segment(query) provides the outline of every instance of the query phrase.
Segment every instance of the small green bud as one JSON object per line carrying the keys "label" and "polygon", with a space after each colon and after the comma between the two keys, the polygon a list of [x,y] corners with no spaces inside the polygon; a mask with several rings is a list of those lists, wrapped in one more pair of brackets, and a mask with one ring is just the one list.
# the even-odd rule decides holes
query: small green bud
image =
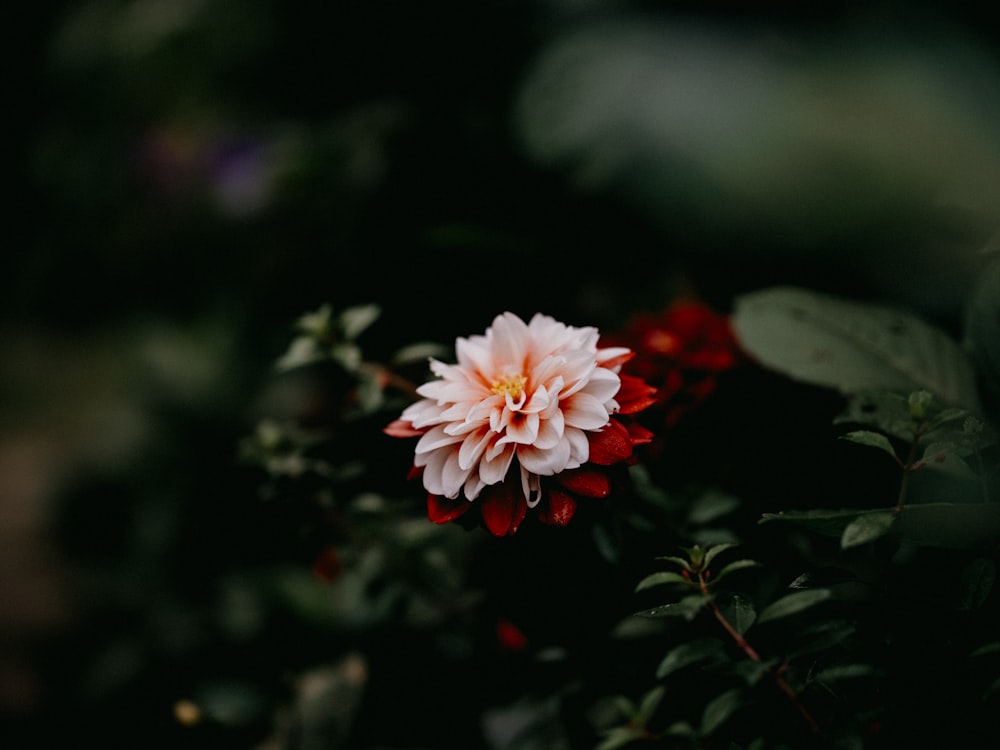
{"label": "small green bud", "polygon": [[932,393],[924,390],[911,392],[908,399],[908,409],[909,413],[914,420],[919,421],[923,419],[926,413],[927,408],[933,399]]}

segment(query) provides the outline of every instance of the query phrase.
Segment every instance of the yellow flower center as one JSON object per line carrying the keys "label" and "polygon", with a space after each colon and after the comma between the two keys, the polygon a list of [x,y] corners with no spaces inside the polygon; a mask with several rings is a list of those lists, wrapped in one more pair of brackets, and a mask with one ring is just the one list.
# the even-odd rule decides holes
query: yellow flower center
{"label": "yellow flower center", "polygon": [[516,400],[521,397],[526,380],[524,376],[516,374],[514,375],[507,375],[493,382],[491,388],[492,392],[498,395],[505,396],[509,395],[512,399]]}

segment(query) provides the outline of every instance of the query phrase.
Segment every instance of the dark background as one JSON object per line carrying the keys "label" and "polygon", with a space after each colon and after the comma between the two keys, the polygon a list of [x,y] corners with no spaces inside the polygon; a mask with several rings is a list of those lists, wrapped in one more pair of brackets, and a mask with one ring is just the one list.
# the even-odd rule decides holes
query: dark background
{"label": "dark background", "polygon": [[[616,329],[635,311],[663,309],[677,295],[696,296],[724,314],[739,293],[784,282],[906,307],[961,335],[964,303],[1000,227],[1000,68],[993,15],[981,4],[828,3],[799,6],[636,2],[289,2],[206,0],[147,2],[30,3],[18,10],[8,70],[8,225],[0,285],[0,716],[11,737],[4,747],[50,747],[64,737],[115,747],[179,747],[170,713],[140,708],[172,704],[207,669],[260,676],[309,661],[308,649],[286,651],[280,626],[249,647],[216,641],[191,621],[215,580],[238,567],[292,554],[279,521],[245,509],[258,477],[233,468],[235,446],[273,402],[271,362],[286,348],[296,317],[327,302],[337,309],[375,302],[383,314],[362,341],[375,360],[417,340],[444,343],[482,330],[502,310],[549,313],[571,324]],[[252,725],[205,741],[250,747],[266,730]]]}

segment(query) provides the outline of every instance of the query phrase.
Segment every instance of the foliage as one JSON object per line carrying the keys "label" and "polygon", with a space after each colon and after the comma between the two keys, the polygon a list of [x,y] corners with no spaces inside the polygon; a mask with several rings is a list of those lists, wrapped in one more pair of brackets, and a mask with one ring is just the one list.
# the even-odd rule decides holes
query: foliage
{"label": "foliage", "polygon": [[[755,498],[742,498],[724,483],[689,478],[683,485],[664,471],[666,453],[648,455],[629,468],[627,489],[607,503],[595,502],[566,528],[525,533],[526,542],[489,543],[475,526],[463,531],[457,547],[442,527],[420,519],[421,504],[369,493],[336,501],[339,533],[331,547],[342,561],[332,592],[289,603],[302,615],[369,630],[391,621],[399,628],[460,632],[494,600],[531,602],[532,613],[503,612],[496,646],[522,655],[508,686],[516,694],[535,696],[545,706],[509,741],[487,736],[490,747],[544,747],[543,736],[558,736],[557,746],[626,747],[896,747],[926,736],[957,736],[929,724],[932,707],[944,707],[975,735],[997,736],[986,719],[998,679],[990,670],[997,614],[994,586],[1000,538],[996,443],[988,416],[951,403],[931,386],[957,393],[947,377],[923,378],[925,372],[961,373],[962,390],[970,386],[971,365],[957,345],[930,346],[946,338],[944,331],[882,308],[842,302],[801,289],[752,294],[753,306],[736,305],[736,346],[747,345],[748,361],[731,358],[728,376],[767,371],[842,392],[841,408],[827,420],[825,471],[849,474],[872,455],[888,456],[897,473],[897,492],[874,507],[844,494],[836,508],[803,501],[799,507],[758,509],[761,502],[773,503],[766,485]],[[384,399],[348,399],[363,412],[392,415],[383,405],[412,390],[397,369],[364,365],[356,358],[336,364],[351,377],[350,392],[366,388],[366,369],[393,374],[377,380],[387,394]],[[827,327],[822,340],[837,356],[812,358],[809,370],[798,365],[804,342],[820,345],[801,321],[821,320],[833,308],[844,325]],[[533,576],[502,575],[473,581],[455,575],[471,556],[481,555],[489,570],[537,563]],[[488,692],[463,710],[514,711],[502,693]],[[556,583],[544,571],[563,556],[580,564]],[[375,550],[393,550],[406,562],[398,569],[370,562]],[[713,390],[691,408],[686,422],[696,422],[719,396]],[[307,455],[314,438],[285,436],[293,456]],[[781,330],[780,314],[796,323],[768,345],[758,344],[765,330]],[[773,298],[794,298],[795,305],[770,307],[763,321],[754,305]],[[900,391],[899,371],[908,371],[926,387]],[[295,472],[256,453],[273,475]],[[548,601],[539,594],[555,584],[565,593]],[[465,605],[434,609],[443,595]],[[302,320],[330,320],[326,307]],[[337,473],[325,469],[326,487],[336,487]],[[919,351],[922,364],[909,366],[906,353]],[[893,340],[893,356],[880,354],[886,339]],[[334,599],[346,610],[327,609]],[[834,451],[838,442],[854,449]]]}
{"label": "foliage", "polygon": [[[1000,81],[995,60],[959,32],[937,47],[934,22],[908,47],[882,33],[905,13],[823,9],[824,45],[799,12],[790,27],[733,7],[680,12],[648,3],[359,3],[316,6],[249,0],[86,0],[27,8],[33,54],[13,118],[26,210],[17,210],[3,303],[6,356],[0,363],[6,433],[0,444],[3,561],[19,561],[4,578],[0,658],[0,720],[0,746],[242,750],[562,750],[997,747],[1000,692],[1000,255],[979,250],[996,243],[998,162],[993,121],[981,106]],[[655,404],[635,417],[652,438],[607,471],[607,492],[581,493],[566,526],[529,525],[496,539],[466,516],[434,524],[413,469],[412,447],[383,433],[429,376],[428,357],[450,360],[454,341],[506,310],[599,327],[603,344],[635,351],[624,370],[657,388]],[[51,510],[52,527],[33,537],[14,507]],[[48,631],[31,617],[62,603]]]}

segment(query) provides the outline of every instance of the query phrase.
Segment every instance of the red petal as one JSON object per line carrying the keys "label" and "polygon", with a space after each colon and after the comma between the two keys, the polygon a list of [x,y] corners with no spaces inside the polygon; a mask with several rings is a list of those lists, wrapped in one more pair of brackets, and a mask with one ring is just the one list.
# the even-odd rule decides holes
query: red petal
{"label": "red petal", "polygon": [[601,367],[612,369],[623,365],[635,357],[635,351],[629,351],[602,362]]}
{"label": "red petal", "polygon": [[464,498],[450,499],[440,496],[432,494],[428,494],[427,500],[428,518],[435,523],[442,524],[455,519],[467,512],[473,504]]}
{"label": "red petal", "polygon": [[314,561],[312,565],[312,572],[319,579],[325,582],[331,582],[337,578],[343,569],[343,565],[335,547],[332,545],[327,545],[320,553]]}
{"label": "red petal", "polygon": [[625,460],[632,454],[632,443],[627,429],[617,420],[611,419],[608,425],[598,432],[589,432],[588,437],[590,444],[589,461],[599,465],[610,465]]}
{"label": "red petal", "polygon": [[424,431],[415,429],[409,420],[398,419],[383,428],[383,432],[388,435],[394,437],[405,438],[418,437],[422,435]]}
{"label": "red petal", "polygon": [[575,498],[559,489],[550,489],[545,494],[538,516],[539,521],[548,525],[565,526],[571,519],[575,513],[577,505]]}
{"label": "red petal", "polygon": [[580,468],[566,471],[557,476],[557,481],[566,489],[575,494],[595,498],[606,497],[610,492],[611,487],[609,478],[600,469],[591,468],[587,465]]}
{"label": "red petal", "polygon": [[633,414],[650,406],[656,402],[655,396],[657,389],[639,378],[630,375],[620,374],[621,386],[615,398],[620,407],[619,412],[623,414]]}
{"label": "red petal", "polygon": [[636,423],[631,423],[626,426],[630,436],[632,446],[648,444],[654,439],[655,433]]}
{"label": "red petal", "polygon": [[424,471],[424,467],[420,466],[412,465],[407,475],[407,480],[412,480],[421,477]]}
{"label": "red petal", "polygon": [[528,643],[527,638],[521,630],[509,620],[505,618],[501,618],[497,623],[496,628],[496,633],[498,641],[502,648],[512,651],[520,651],[527,647]]}
{"label": "red petal", "polygon": [[527,510],[527,503],[523,496],[519,484],[505,482],[499,485],[495,485],[484,490],[479,502],[482,518],[489,531],[495,536],[500,537],[510,534],[514,534],[525,517]]}

